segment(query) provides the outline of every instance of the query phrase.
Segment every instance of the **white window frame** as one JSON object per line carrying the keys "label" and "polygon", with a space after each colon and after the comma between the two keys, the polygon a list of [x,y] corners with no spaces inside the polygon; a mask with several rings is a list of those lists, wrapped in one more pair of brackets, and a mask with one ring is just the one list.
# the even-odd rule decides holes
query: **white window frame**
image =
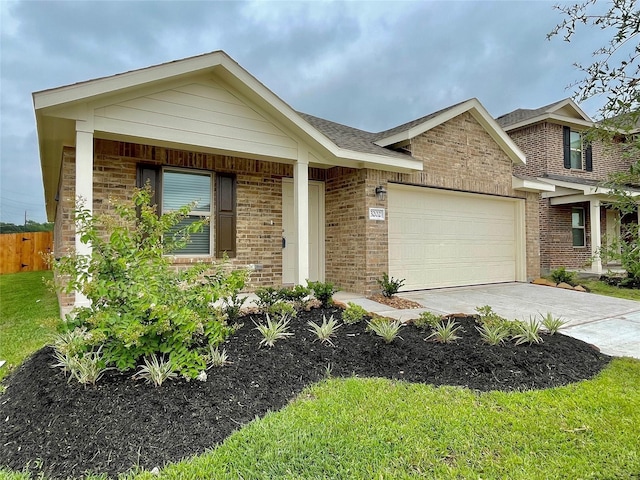
{"label": "white window frame", "polygon": [[[584,153],[583,144],[583,137],[582,133],[574,130],[570,130],[570,140],[569,144],[571,165],[571,169],[578,170],[585,170],[585,163],[583,153]],[[579,136],[580,143],[580,148],[573,148],[573,142],[571,142],[571,138],[574,134]],[[575,152],[579,153],[580,165],[578,166],[574,166],[573,159],[573,153]]]}
{"label": "white window frame", "polygon": [[[585,211],[584,207],[572,207],[571,213],[572,227],[572,246],[575,248],[586,248],[586,222]],[[582,225],[574,225],[573,219],[574,211],[578,210],[582,211]],[[574,230],[582,230],[582,245],[575,245],[574,240]]]}
{"label": "white window frame", "polygon": [[213,211],[214,189],[214,172],[203,170],[189,169],[170,167],[163,167],[161,178],[161,197],[160,201],[161,209],[161,213],[167,213],[175,210],[164,209],[164,199],[165,191],[164,187],[165,181],[164,179],[167,172],[181,174],[205,176],[209,177],[209,191],[210,195],[208,211],[196,210],[190,211],[187,216],[197,218],[208,218],[209,222],[204,228],[209,228],[209,240],[208,253],[170,253],[170,256],[190,258],[208,258],[214,256],[214,216]]}

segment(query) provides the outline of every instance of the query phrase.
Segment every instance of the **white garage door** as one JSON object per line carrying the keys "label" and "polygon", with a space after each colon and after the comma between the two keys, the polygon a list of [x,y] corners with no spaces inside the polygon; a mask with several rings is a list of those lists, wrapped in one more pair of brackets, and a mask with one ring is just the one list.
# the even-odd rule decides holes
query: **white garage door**
{"label": "white garage door", "polygon": [[403,290],[469,285],[524,280],[524,235],[523,220],[524,202],[519,200],[434,189],[396,185],[388,185],[389,273],[392,277],[405,279]]}

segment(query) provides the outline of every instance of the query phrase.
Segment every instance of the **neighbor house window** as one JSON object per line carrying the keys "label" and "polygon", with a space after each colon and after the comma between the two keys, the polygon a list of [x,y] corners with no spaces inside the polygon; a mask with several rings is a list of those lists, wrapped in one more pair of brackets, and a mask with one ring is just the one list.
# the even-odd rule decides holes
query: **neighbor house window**
{"label": "neighbor house window", "polygon": [[574,169],[582,169],[582,137],[580,133],[574,131],[570,131],[570,146],[571,168]]}
{"label": "neighbor house window", "polygon": [[564,167],[567,169],[574,169],[579,170],[592,171],[592,149],[589,143],[585,144],[583,136],[581,132],[571,130],[568,126],[563,127]]}
{"label": "neighbor house window", "polygon": [[572,208],[572,225],[573,247],[584,247],[586,243],[585,240],[585,213],[584,208]]}
{"label": "neighbor house window", "polygon": [[[210,220],[212,214],[212,178],[210,173],[191,172],[165,169],[162,174],[162,209],[163,213],[177,210],[186,205],[193,204],[192,210],[188,214],[175,228],[180,229],[201,220]],[[209,221],[201,231],[190,235],[190,243],[183,248],[171,253],[179,255],[209,255],[211,251],[212,223]]]}

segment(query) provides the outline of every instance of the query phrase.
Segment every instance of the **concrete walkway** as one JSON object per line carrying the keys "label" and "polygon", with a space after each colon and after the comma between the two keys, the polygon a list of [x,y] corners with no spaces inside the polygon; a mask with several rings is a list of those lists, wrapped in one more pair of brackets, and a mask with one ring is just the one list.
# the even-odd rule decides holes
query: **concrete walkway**
{"label": "concrete walkway", "polygon": [[441,314],[458,313],[474,314],[476,307],[490,305],[496,313],[509,319],[527,320],[532,316],[550,313],[556,317],[560,317],[567,322],[560,332],[597,346],[604,353],[616,356],[628,356],[640,359],[640,302],[525,283],[500,284],[439,289],[402,293],[398,296],[420,303],[425,308],[406,310],[397,310],[367,299],[360,295],[339,291],[333,298],[344,303],[351,302],[356,303],[370,312],[404,321],[418,317],[421,312],[428,311]]}

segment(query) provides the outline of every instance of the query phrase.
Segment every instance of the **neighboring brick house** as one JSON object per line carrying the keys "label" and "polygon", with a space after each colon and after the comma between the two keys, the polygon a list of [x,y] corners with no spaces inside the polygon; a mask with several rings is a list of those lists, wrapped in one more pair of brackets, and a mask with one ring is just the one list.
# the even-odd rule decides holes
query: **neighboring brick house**
{"label": "neighboring brick house", "polygon": [[548,184],[552,190],[541,193],[539,202],[540,220],[540,266],[543,274],[562,266],[572,269],[584,269],[598,274],[615,265],[608,263],[605,255],[601,255],[601,247],[619,236],[621,222],[637,222],[637,215],[628,215],[621,219],[617,211],[612,208],[608,189],[599,186],[612,172],[628,171],[631,163],[638,160],[625,155],[625,137],[621,135],[619,143],[605,146],[596,141],[591,146],[583,139],[585,132],[595,124],[570,98],[536,109],[519,109],[495,119],[525,154],[527,159],[526,165],[514,166],[514,175],[523,179],[531,179]]}
{"label": "neighboring brick house", "polygon": [[[83,254],[91,251],[76,238],[73,219],[74,200],[80,196],[94,213],[109,213],[109,199],[130,199],[134,187],[152,181],[160,210],[169,210],[193,200],[201,200],[192,217],[210,217],[210,227],[196,237],[192,246],[173,257],[176,264],[199,260],[214,261],[227,254],[232,265],[252,267],[251,286],[305,283],[306,279],[332,281],[343,290],[367,294],[374,292],[383,272],[406,280],[405,289],[412,289],[526,280],[540,274],[538,193],[550,187],[542,182],[512,176],[513,168],[524,168],[525,155],[475,98],[381,133],[370,133],[297,112],[221,51],[187,59],[35,93],[34,102],[48,218],[55,221],[55,255],[62,255],[74,249]],[[74,297],[63,297],[62,308],[71,307]]]}

